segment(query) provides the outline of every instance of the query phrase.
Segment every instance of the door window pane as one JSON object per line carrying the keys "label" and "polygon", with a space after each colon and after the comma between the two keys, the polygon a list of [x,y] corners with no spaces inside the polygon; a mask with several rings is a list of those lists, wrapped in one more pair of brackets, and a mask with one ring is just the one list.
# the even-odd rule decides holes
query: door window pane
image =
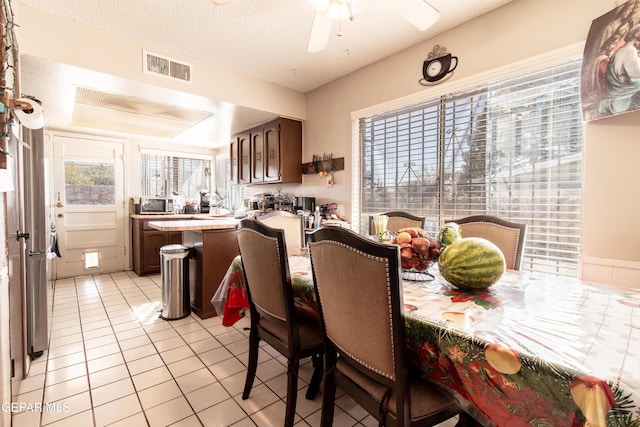
{"label": "door window pane", "polygon": [[115,170],[113,164],[82,161],[65,161],[65,200],[67,204],[76,205],[111,205],[115,204]]}

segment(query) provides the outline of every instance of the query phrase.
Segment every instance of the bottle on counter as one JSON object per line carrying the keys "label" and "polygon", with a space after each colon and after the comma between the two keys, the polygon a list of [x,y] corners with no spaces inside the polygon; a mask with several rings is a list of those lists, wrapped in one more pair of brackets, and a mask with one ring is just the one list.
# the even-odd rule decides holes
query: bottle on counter
{"label": "bottle on counter", "polygon": [[314,228],[317,229],[321,227],[321,218],[320,207],[316,205],[316,209],[314,215]]}

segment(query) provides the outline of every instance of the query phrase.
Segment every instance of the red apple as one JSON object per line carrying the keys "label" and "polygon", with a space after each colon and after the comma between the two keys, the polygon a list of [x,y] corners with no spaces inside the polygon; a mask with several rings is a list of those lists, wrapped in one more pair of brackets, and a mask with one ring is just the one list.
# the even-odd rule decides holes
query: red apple
{"label": "red apple", "polygon": [[402,229],[401,231],[409,233],[413,239],[414,238],[419,237],[418,231],[414,228],[404,228],[406,229]]}
{"label": "red apple", "polygon": [[413,250],[419,254],[428,254],[430,242],[427,238],[421,237],[414,237],[411,242]]}
{"label": "red apple", "polygon": [[401,253],[401,258],[406,258],[404,259],[413,258],[413,250],[410,248],[412,247],[404,247],[406,248],[401,248],[400,255]]}

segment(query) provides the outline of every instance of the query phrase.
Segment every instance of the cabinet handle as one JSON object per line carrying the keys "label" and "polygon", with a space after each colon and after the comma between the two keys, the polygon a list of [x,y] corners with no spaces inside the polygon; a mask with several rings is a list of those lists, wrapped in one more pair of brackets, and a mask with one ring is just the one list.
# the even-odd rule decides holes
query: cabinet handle
{"label": "cabinet handle", "polygon": [[261,152],[257,152],[256,155],[256,159],[257,161],[261,161],[262,160],[261,156]]}
{"label": "cabinet handle", "polygon": [[269,152],[269,157],[270,159],[274,159],[275,157],[275,151],[274,149],[270,149]]}
{"label": "cabinet handle", "polygon": [[248,156],[244,155],[246,156],[243,156],[243,164],[248,164]]}

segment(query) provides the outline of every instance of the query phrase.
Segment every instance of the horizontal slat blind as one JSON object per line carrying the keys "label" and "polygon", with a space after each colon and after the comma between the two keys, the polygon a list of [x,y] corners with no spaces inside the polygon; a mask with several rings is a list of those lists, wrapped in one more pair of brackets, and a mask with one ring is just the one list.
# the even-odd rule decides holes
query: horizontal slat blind
{"label": "horizontal slat blind", "polygon": [[159,197],[169,197],[177,193],[188,199],[199,200],[199,192],[208,189],[209,184],[206,180],[205,170],[210,168],[210,160],[142,153],[141,158],[141,181],[142,196]]}
{"label": "horizontal slat blind", "polygon": [[361,165],[361,230],[365,225],[369,215],[391,210],[402,210],[427,218],[427,231],[434,236],[444,221],[476,214],[489,214],[513,221],[529,224],[523,269],[572,276],[577,276],[582,192],[582,123],[579,98],[580,60],[576,59],[545,70],[514,78],[489,83],[484,87],[443,97],[433,101],[361,119],[360,123]]}

